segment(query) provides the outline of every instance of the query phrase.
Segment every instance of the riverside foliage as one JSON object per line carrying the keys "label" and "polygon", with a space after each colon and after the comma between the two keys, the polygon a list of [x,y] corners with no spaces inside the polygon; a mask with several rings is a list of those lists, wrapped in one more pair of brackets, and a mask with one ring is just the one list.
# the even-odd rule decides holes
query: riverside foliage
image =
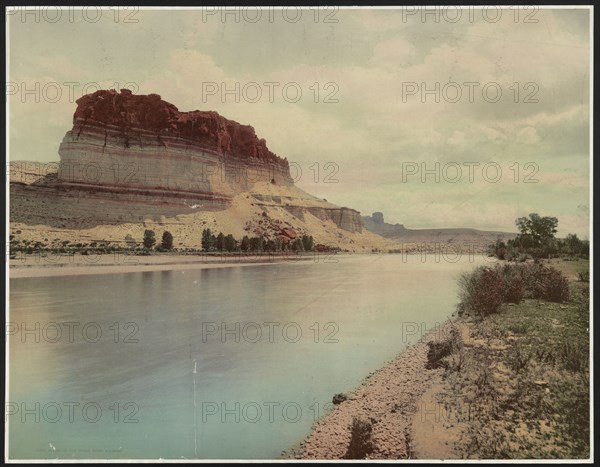
{"label": "riverside foliage", "polygon": [[481,266],[470,272],[462,274],[459,279],[459,294],[460,302],[458,306],[459,314],[477,315],[484,317],[497,312],[503,303],[511,303],[518,304],[525,298],[540,299],[560,303],[568,301],[571,295],[568,281],[562,272],[552,267],[548,267],[541,263],[508,263],[506,264],[497,264],[493,267]]}
{"label": "riverside foliage", "polygon": [[520,233],[514,238],[505,243],[498,239],[495,244],[490,245],[490,253],[502,260],[509,260],[524,261],[528,259],[563,257],[589,258],[589,241],[579,239],[576,234],[569,234],[564,238],[556,238],[558,219],[554,217],[543,217],[536,213],[532,213],[527,217],[520,217],[514,221]]}
{"label": "riverside foliage", "polygon": [[221,231],[217,236],[209,229],[204,229],[202,233],[201,242],[202,250],[206,252],[215,251],[224,251],[231,252],[235,251],[252,252],[273,252],[290,250],[293,251],[312,251],[314,247],[314,241],[312,236],[307,235],[285,242],[278,238],[272,239],[266,239],[261,236],[251,237],[245,236],[240,240],[235,239],[232,234],[224,235]]}

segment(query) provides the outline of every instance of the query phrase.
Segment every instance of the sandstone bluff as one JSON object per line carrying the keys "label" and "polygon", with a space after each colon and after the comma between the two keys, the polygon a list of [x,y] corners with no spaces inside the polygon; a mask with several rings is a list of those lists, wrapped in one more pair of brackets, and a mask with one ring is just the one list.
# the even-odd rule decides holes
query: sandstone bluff
{"label": "sandstone bluff", "polygon": [[313,196],[296,187],[290,173],[288,161],[269,150],[265,140],[258,138],[252,126],[240,124],[211,111],[182,112],[156,94],[135,95],[125,90],[101,90],[78,99],[71,130],[67,131],[58,149],[60,160],[59,164],[11,163],[11,233],[36,241],[58,239],[122,242],[128,234],[141,239],[144,229],[170,230],[176,238],[175,247],[198,247],[201,230],[207,227],[239,237],[248,234],[274,238],[288,229],[296,234],[312,234],[317,242],[354,251],[360,251],[382,246],[385,241],[365,229],[359,211],[338,206]]}

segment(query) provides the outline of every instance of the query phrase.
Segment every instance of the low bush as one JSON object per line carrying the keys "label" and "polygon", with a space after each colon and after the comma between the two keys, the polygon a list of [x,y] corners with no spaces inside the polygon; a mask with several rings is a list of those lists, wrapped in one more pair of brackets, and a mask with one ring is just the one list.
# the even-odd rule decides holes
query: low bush
{"label": "low bush", "polygon": [[548,268],[548,270],[545,274],[543,282],[544,286],[543,295],[544,299],[554,302],[562,303],[568,301],[570,298],[570,292],[568,280],[561,272],[553,268]]}
{"label": "low bush", "polygon": [[426,368],[429,369],[433,369],[442,367],[447,369],[451,364],[446,358],[461,348],[462,342],[457,328],[453,327],[447,335],[441,340],[427,342],[428,348]]}
{"label": "low bush", "polygon": [[584,271],[586,272],[579,272],[578,274],[578,278],[579,282],[589,282],[590,274],[589,276],[589,271]]}
{"label": "low bush", "polygon": [[497,271],[488,267],[480,266],[470,273],[464,273],[459,279],[460,296],[459,313],[474,314],[482,316],[486,316],[497,312],[504,299],[504,281]]}
{"label": "low bush", "polygon": [[482,316],[487,316],[497,312],[502,303],[519,303],[525,298],[539,299],[561,303],[568,301],[571,296],[568,280],[564,274],[555,268],[548,267],[541,263],[529,263],[527,264],[498,264],[493,268],[481,266],[470,273],[464,273],[459,279],[459,294],[460,302],[458,306],[459,314],[472,314]]}
{"label": "low bush", "polygon": [[442,361],[444,357],[449,356],[452,352],[453,348],[451,342],[447,341],[440,342],[428,342],[428,350],[426,368],[431,369],[439,368],[444,366]]}
{"label": "low bush", "polygon": [[521,346],[517,344],[512,350],[508,357],[507,361],[511,369],[516,373],[526,370],[533,356],[532,352],[527,350]]}
{"label": "low bush", "polygon": [[150,256],[151,254],[151,253],[150,249],[144,247],[144,248],[141,249],[136,251],[135,254],[137,256]]}
{"label": "low bush", "polygon": [[535,267],[528,271],[528,281],[526,284],[529,294],[532,298],[541,299],[561,303],[569,300],[570,296],[570,292],[568,280],[563,273],[554,268],[541,265],[534,265]]}
{"label": "low bush", "polygon": [[347,400],[348,398],[348,396],[344,393],[336,393],[333,397],[332,402],[334,405],[338,405]]}
{"label": "low bush", "polygon": [[560,357],[566,369],[573,372],[582,372],[586,370],[588,365],[588,354],[583,350],[581,346],[567,342],[560,348]]}
{"label": "low bush", "polygon": [[517,304],[521,302],[525,296],[525,284],[520,270],[524,268],[520,265],[503,264],[505,265],[496,265],[495,270],[502,278],[504,282],[504,296],[503,301],[507,303],[513,303]]}

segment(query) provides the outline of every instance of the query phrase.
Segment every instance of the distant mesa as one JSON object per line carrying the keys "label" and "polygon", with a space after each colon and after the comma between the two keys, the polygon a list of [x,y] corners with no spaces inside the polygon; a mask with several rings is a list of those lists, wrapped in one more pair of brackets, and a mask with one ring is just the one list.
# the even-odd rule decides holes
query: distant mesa
{"label": "distant mesa", "polygon": [[402,232],[406,230],[403,224],[397,224],[393,225],[385,223],[384,218],[384,214],[381,212],[375,212],[370,216],[363,216],[362,218],[363,222],[368,229],[373,232],[377,231],[386,232]]}
{"label": "distant mesa", "polygon": [[495,231],[489,231],[466,228],[445,228],[423,229],[408,229],[402,224],[391,224],[384,222],[384,216],[382,212],[375,212],[370,216],[363,216],[362,219],[366,229],[385,238],[406,243],[460,243],[464,244],[468,242],[481,246],[486,246],[494,242],[498,239],[507,240],[516,236],[514,233]]}
{"label": "distant mesa", "polygon": [[384,223],[384,217],[382,212],[374,212],[371,217],[371,218],[373,222],[374,223],[379,225]]}

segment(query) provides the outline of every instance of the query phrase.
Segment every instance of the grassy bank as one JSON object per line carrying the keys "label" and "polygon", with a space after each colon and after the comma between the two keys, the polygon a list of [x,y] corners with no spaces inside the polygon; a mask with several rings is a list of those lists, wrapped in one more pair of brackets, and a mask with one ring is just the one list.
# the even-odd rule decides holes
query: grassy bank
{"label": "grassy bank", "polygon": [[[553,260],[545,263],[545,276],[528,274],[536,265],[527,266],[524,274],[518,275],[516,288],[521,287],[522,296],[508,303],[506,292],[498,309],[482,311],[481,304],[496,300],[493,277],[472,282],[480,287],[476,290],[484,294],[471,300],[476,306],[463,314],[456,324],[461,332],[456,334],[440,364],[445,368],[443,381],[434,399],[439,409],[429,424],[437,425],[438,442],[450,443],[454,457],[473,459],[584,459],[590,456],[589,325],[589,304],[588,261]],[[424,458],[430,457],[426,443],[421,443],[424,447],[417,455]],[[463,303],[477,292],[470,290],[463,294]],[[566,279],[566,291],[558,293],[557,288],[565,288],[561,276]],[[473,275],[463,279],[463,293],[468,281]],[[413,425],[423,423],[423,419],[416,418]],[[510,277],[515,270],[511,269],[503,278]]]}

